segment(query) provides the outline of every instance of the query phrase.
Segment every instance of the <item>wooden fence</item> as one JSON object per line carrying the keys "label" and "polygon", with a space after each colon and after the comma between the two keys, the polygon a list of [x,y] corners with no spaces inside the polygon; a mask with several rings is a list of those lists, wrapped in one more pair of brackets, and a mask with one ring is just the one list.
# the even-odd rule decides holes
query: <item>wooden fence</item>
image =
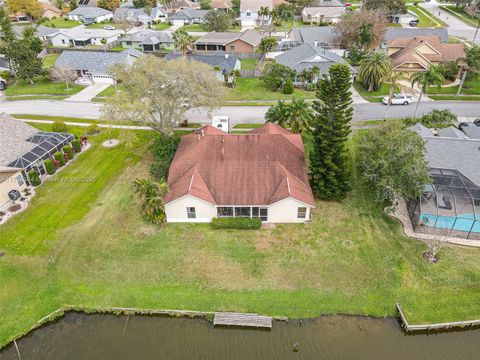
{"label": "wooden fence", "polygon": [[256,78],[261,77],[262,73],[262,71],[260,70],[254,69],[252,70],[240,70],[240,77],[245,78]]}

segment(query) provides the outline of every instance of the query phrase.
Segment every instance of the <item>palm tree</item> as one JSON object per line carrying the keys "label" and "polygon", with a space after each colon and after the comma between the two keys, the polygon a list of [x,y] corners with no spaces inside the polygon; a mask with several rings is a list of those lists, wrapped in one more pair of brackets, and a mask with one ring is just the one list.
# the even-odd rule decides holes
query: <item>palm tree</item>
{"label": "palm tree", "polygon": [[480,73],[480,46],[476,45],[472,47],[465,49],[466,57],[458,60],[465,62],[464,70],[458,90],[456,95],[458,96],[461,92],[465,80],[469,71],[471,71],[474,73]]}
{"label": "palm tree", "polygon": [[309,81],[313,83],[313,82],[317,82],[321,74],[320,68],[316,65],[314,65],[310,70],[310,76]]}
{"label": "palm tree", "polygon": [[423,72],[416,72],[411,79],[412,89],[418,83],[421,87],[421,91],[417,103],[414,114],[414,118],[416,118],[420,102],[421,102],[424,93],[430,86],[435,85],[438,89],[442,85],[445,80],[444,75],[444,68],[442,64],[436,65],[431,64],[427,71]]}
{"label": "palm tree", "polygon": [[369,93],[377,89],[382,81],[389,75],[391,67],[391,59],[385,53],[379,52],[369,52],[360,62],[360,70],[357,77],[362,83]]}
{"label": "palm tree", "polygon": [[258,12],[258,14],[260,17],[261,21],[261,25],[263,26],[266,19],[268,19],[270,16],[270,11],[268,7],[266,6],[261,6]]}
{"label": "palm tree", "polygon": [[163,178],[158,184],[149,179],[136,179],[133,184],[134,193],[137,193],[141,203],[141,210],[147,220],[156,223],[162,223],[165,219],[165,213],[163,197],[168,190],[166,181]]}
{"label": "palm tree", "polygon": [[299,72],[297,76],[301,82],[302,81],[304,83],[304,87],[310,80],[311,76],[311,70],[307,68],[305,68],[300,73]]}
{"label": "palm tree", "polygon": [[400,72],[396,71],[392,64],[389,76],[384,80],[388,83],[389,83],[389,94],[386,112],[385,113],[384,120],[386,120],[388,116],[389,110],[390,112],[391,103],[395,89],[399,85],[399,81],[404,80],[409,80],[409,78],[405,76],[403,76]]}
{"label": "palm tree", "polygon": [[184,55],[191,49],[193,45],[194,39],[187,31],[181,28],[179,28],[174,32],[172,37],[173,39],[175,48],[179,51]]}
{"label": "palm tree", "polygon": [[293,100],[289,104],[282,101],[279,101],[277,105],[270,107],[267,112],[265,117],[268,121],[276,124],[282,127],[290,129],[294,133],[300,133],[310,130],[313,118],[313,111],[310,105],[306,104],[304,100]]}

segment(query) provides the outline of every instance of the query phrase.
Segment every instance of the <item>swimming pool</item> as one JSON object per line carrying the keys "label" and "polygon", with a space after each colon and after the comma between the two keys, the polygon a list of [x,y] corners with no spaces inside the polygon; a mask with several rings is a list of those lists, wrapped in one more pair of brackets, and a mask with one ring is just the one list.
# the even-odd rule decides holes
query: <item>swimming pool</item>
{"label": "swimming pool", "polygon": [[420,221],[429,224],[426,226],[435,226],[435,228],[444,229],[454,230],[459,231],[480,233],[480,218],[475,218],[475,214],[460,214],[456,217],[444,216],[430,214],[420,213]]}

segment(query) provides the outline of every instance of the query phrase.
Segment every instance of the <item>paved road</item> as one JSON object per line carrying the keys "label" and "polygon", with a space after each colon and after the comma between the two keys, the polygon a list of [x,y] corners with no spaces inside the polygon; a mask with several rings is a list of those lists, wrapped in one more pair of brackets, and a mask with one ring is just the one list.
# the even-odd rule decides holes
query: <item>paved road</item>
{"label": "paved road", "polygon": [[[457,37],[462,38],[468,41],[472,41],[474,37],[476,29],[473,27],[456,18],[455,16],[441,9],[438,5],[452,5],[450,4],[445,4],[433,0],[421,5],[428,10],[433,14],[445,22],[448,26],[448,31],[449,35]],[[475,42],[476,44],[480,44],[480,34],[477,34]]]}
{"label": "paved road", "polygon": [[[0,102],[0,112],[6,112],[12,114],[26,114],[39,115],[62,116],[78,118],[89,118],[94,119],[99,117],[102,104],[85,102],[78,102],[47,100],[26,100],[24,101],[4,101]],[[480,102],[468,101],[434,101],[421,103],[419,109],[419,114],[422,115],[434,109],[450,109],[460,117],[475,117],[480,118]],[[264,115],[268,108],[267,106],[225,106],[214,112],[228,115],[234,124],[239,123],[258,123],[264,121]],[[383,119],[386,108],[383,104],[373,103],[359,104],[354,105],[354,121],[374,119]],[[414,115],[415,103],[407,106],[393,106],[390,111],[389,118],[401,118]],[[205,111],[192,110],[187,116],[190,122],[209,122],[208,115]]]}

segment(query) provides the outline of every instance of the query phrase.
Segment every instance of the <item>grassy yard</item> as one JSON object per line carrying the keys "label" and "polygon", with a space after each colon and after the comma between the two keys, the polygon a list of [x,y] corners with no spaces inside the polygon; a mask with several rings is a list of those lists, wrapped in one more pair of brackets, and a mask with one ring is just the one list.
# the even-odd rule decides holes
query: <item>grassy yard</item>
{"label": "grassy yard", "polygon": [[116,28],[117,28],[117,25],[112,22],[114,21],[105,21],[103,22],[98,23],[94,23],[92,24],[87,26],[87,28],[96,29],[102,29],[106,26],[112,26]]}
{"label": "grassy yard", "polygon": [[80,25],[82,24],[78,21],[73,21],[69,20],[66,18],[54,18],[43,23],[41,24],[48,27],[59,28],[70,28],[75,27]]}
{"label": "grassy yard", "polygon": [[167,28],[171,27],[170,23],[166,22],[162,22],[164,23],[159,23],[152,26],[152,29],[155,30],[160,30],[158,31],[169,29]]}
{"label": "grassy yard", "polygon": [[60,54],[56,54],[52,53],[45,56],[42,61],[43,61],[43,67],[47,69],[49,69],[54,66],[54,65]]}
{"label": "grassy yard", "polygon": [[244,100],[274,100],[299,99],[308,99],[315,98],[315,93],[306,91],[305,90],[295,89],[294,93],[290,95],[285,94],[280,91],[273,91],[266,87],[264,83],[258,78],[237,78],[237,86],[232,89],[228,89],[227,98],[226,100],[235,100],[239,101]]}
{"label": "grassy yard", "polygon": [[[461,95],[476,95],[480,96],[480,77],[470,81],[465,81],[464,85],[461,91]],[[456,94],[458,90],[458,86],[451,87],[443,87],[439,88],[435,87],[431,87],[428,91],[428,94],[443,94],[447,95]]]}
{"label": "grassy yard", "polygon": [[5,92],[6,96],[31,95],[47,95],[51,94],[58,95],[71,95],[77,93],[85,87],[79,85],[71,84],[69,90],[67,90],[64,83],[59,83],[53,82],[47,78],[39,78],[35,80],[33,85],[20,80],[8,86]]}
{"label": "grassy yard", "polygon": [[187,31],[194,32],[205,32],[205,30],[202,25],[203,24],[188,24],[190,25],[185,25],[181,27],[183,29]]}
{"label": "grassy yard", "polygon": [[[370,102],[381,102],[383,96],[389,95],[390,88],[389,84],[382,84],[378,90],[371,92],[367,92],[366,90],[360,82],[356,81],[353,84],[353,86],[361,96],[365,99]],[[394,92],[399,92],[399,89],[400,88],[396,87]]]}
{"label": "grassy yard", "polygon": [[241,59],[241,69],[244,70],[254,70],[256,67],[258,63],[258,59]]}
{"label": "grassy yard", "polygon": [[[110,149],[99,146],[103,140],[116,134],[103,134],[90,138],[93,146],[58,176],[65,179],[89,178],[92,182],[57,181],[42,185],[29,208],[0,228],[0,250],[6,253],[0,259],[0,345],[16,334],[24,332],[36,321],[64,304],[97,308],[118,306],[143,308],[236,311],[303,317],[340,313],[380,316],[395,315],[394,302],[399,300],[412,323],[471,319],[480,317],[480,249],[449,247],[440,252],[440,262],[433,266],[421,258],[426,245],[404,236],[398,223],[372,204],[370,192],[363,187],[358,174],[353,167],[352,192],[343,202],[317,202],[312,221],[308,224],[282,225],[274,229],[253,231],[212,230],[208,224],[173,224],[155,226],[144,223],[136,207],[130,183],[137,177],[148,176],[149,156],[144,155],[154,132],[138,132],[132,147],[120,146]],[[350,142],[351,154],[355,157],[355,146]]]}
{"label": "grassy yard", "polygon": [[441,20],[432,14],[427,10],[424,8],[420,6],[409,5],[407,8],[410,11],[416,14],[419,20],[418,27],[442,27],[447,25]]}

